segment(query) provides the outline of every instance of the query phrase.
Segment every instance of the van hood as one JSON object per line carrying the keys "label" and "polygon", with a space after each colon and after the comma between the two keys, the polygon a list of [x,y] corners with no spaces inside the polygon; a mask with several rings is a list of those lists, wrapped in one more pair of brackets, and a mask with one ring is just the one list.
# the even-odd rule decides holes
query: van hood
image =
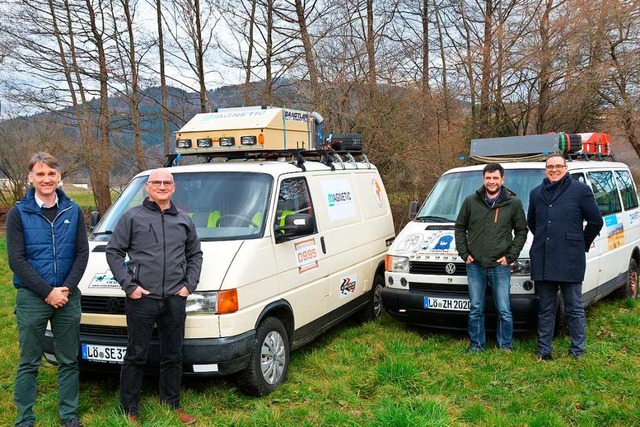
{"label": "van hood", "polygon": [[[204,291],[219,290],[230,265],[244,241],[210,241],[201,243],[203,251],[203,264],[199,283],[197,287],[197,291]],[[113,276],[107,263],[105,250],[106,246],[104,242],[89,242],[90,255],[88,264],[79,287],[84,296],[123,296],[124,293]]]}
{"label": "van hood", "polygon": [[[460,261],[462,261],[458,254],[455,239],[454,223],[428,223],[413,221],[408,223],[396,238],[389,251],[389,254],[408,257],[412,260]],[[520,254],[519,258],[527,258],[533,237],[529,231],[528,239],[523,249]]]}
{"label": "van hood", "polygon": [[440,256],[449,258],[454,257],[459,259],[454,237],[454,223],[428,223],[413,221],[407,224],[395,240],[389,252],[394,255],[408,256],[411,259],[423,259],[425,256],[430,258]]}

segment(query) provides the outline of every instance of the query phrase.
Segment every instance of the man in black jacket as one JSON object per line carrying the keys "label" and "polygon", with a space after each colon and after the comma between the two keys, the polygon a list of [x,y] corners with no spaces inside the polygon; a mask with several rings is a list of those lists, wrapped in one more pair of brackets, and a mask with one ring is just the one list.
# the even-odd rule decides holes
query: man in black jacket
{"label": "man in black jacket", "polygon": [[13,281],[17,291],[15,310],[18,327],[20,350],[20,359],[15,382],[14,401],[18,409],[17,427],[33,427],[36,418],[32,408],[36,401],[38,370],[42,360],[44,336],[47,322],[51,323],[55,346],[55,354],[58,361],[58,408],[59,416],[65,427],[77,427],[82,426],[77,412],[79,397],[79,372],[77,359],[79,346],[80,296],[77,287],[87,265],[89,251],[84,216],[79,206],[71,201],[58,186],[61,179],[58,162],[51,154],[42,152],[34,155],[30,161],[28,178],[33,187],[8,213],[6,230],[7,250],[9,265],[14,274]]}
{"label": "man in black jacket", "polygon": [[530,251],[531,269],[531,277],[534,282],[539,305],[538,320],[538,356],[540,361],[552,360],[552,340],[554,330],[558,288],[562,293],[571,342],[568,353],[574,357],[580,357],[584,352],[586,341],[586,326],[584,309],[582,303],[582,282],[584,278],[586,266],[586,253],[603,226],[603,220],[591,189],[586,185],[572,178],[567,172],[566,160],[559,154],[553,154],[546,159],[546,176],[541,185],[531,190],[527,221],[534,238]]}
{"label": "man in black jacket", "polygon": [[125,310],[127,319],[128,343],[120,378],[120,401],[129,421],[139,426],[139,394],[153,328],[157,322],[160,344],[160,365],[159,392],[161,401],[175,410],[178,417],[184,424],[194,424],[197,418],[181,410],[180,395],[182,372],[182,348],[186,315],[186,298],[196,290],[202,265],[202,253],[194,224],[186,213],[177,209],[171,200],[176,187],[171,174],[167,169],[157,169],[151,173],[146,184],[148,196],[141,205],[133,208],[123,214],[115,228],[106,249],[106,257],[112,273],[127,295]]}
{"label": "man in black jacket", "polygon": [[516,260],[526,241],[528,231],[522,203],[513,193],[504,186],[504,169],[499,163],[489,163],[483,170],[483,186],[465,199],[457,218],[455,226],[456,247],[460,256],[466,263],[470,303],[469,323],[468,327],[470,342],[469,352],[479,352],[485,350],[485,292],[487,284],[491,286],[498,319],[496,330],[497,343],[500,348],[507,350],[512,348],[513,321],[510,306],[510,264]]}

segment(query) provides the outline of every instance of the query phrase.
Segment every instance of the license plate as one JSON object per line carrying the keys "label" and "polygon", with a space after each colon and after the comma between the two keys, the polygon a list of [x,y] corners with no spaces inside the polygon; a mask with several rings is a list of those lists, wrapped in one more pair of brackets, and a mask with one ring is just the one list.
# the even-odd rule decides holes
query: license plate
{"label": "license plate", "polygon": [[91,344],[82,344],[82,359],[85,360],[95,362],[122,363],[126,352],[126,347],[97,345]]}
{"label": "license plate", "polygon": [[462,311],[470,311],[470,300],[466,299],[444,298],[424,297],[424,308],[427,309],[445,310]]}

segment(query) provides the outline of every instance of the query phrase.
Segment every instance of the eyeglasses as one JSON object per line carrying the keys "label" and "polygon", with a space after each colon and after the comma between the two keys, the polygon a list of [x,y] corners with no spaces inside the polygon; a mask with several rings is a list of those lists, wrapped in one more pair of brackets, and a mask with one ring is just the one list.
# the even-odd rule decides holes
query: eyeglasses
{"label": "eyeglasses", "polygon": [[150,180],[146,182],[152,186],[152,187],[157,188],[161,187],[163,184],[165,187],[169,187],[175,184],[174,183],[174,182],[170,180]]}
{"label": "eyeglasses", "polygon": [[559,164],[557,165],[546,165],[546,170],[550,171],[557,170],[561,170],[567,166],[563,164]]}

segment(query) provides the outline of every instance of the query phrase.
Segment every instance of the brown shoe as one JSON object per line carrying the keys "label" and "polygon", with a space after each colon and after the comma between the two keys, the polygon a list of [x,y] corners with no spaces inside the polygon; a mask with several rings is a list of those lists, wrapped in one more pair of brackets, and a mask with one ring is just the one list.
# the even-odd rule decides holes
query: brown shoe
{"label": "brown shoe", "polygon": [[196,421],[196,417],[185,412],[180,408],[178,408],[175,410],[178,417],[181,422],[186,425],[191,425],[195,423]]}
{"label": "brown shoe", "polygon": [[142,427],[142,425],[139,419],[139,416],[137,415],[127,414],[126,419],[127,417],[128,422],[136,427]]}

